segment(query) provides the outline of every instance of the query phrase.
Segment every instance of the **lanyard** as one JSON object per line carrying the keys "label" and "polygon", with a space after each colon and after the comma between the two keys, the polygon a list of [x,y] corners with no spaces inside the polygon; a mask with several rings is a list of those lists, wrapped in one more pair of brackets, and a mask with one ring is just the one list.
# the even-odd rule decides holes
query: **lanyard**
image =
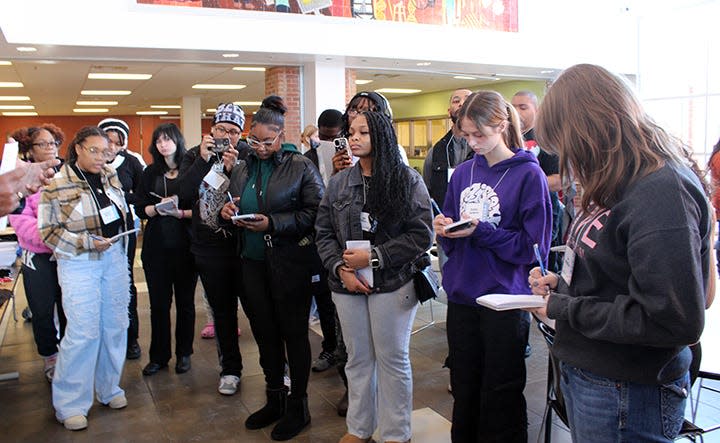
{"label": "lanyard", "polygon": [[79,166],[78,165],[77,170],[79,172],[83,179],[90,189],[91,193],[91,195],[96,205],[98,210],[99,210],[103,209],[100,204],[98,199],[95,194],[93,187],[89,182]]}
{"label": "lanyard", "polygon": [[[494,192],[511,168],[507,168],[503,174],[492,189]],[[473,160],[471,167],[471,171],[470,182],[469,186],[471,186],[475,183],[473,181],[474,175],[474,171],[475,163]]]}

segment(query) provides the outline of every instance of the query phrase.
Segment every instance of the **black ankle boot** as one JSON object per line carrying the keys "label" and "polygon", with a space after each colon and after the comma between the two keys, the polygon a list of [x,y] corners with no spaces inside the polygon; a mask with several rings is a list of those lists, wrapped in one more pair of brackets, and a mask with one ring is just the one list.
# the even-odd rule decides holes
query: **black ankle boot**
{"label": "black ankle boot", "polygon": [[297,435],[309,424],[311,420],[308,407],[307,397],[297,399],[290,396],[287,401],[287,409],[285,414],[280,421],[273,429],[271,433],[271,438],[276,441],[283,441],[291,439]]}
{"label": "black ankle boot", "polygon": [[288,391],[287,387],[276,389],[270,389],[266,390],[267,402],[265,406],[256,412],[250,415],[246,420],[245,424],[246,428],[253,430],[263,428],[282,418],[285,414]]}

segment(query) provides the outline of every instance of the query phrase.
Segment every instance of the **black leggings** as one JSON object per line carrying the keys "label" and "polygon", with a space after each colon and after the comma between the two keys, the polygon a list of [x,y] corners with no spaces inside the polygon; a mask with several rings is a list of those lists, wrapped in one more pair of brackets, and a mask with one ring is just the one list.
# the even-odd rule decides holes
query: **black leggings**
{"label": "black leggings", "polygon": [[[58,352],[58,345],[64,333],[66,321],[61,301],[61,289],[58,282],[57,267],[57,261],[51,261],[51,253],[41,253],[32,255],[31,266],[22,264],[23,282],[28,304],[32,313],[32,325],[34,337],[39,354],[45,358]],[[54,319],[55,308],[57,309],[60,331],[57,330]]]}

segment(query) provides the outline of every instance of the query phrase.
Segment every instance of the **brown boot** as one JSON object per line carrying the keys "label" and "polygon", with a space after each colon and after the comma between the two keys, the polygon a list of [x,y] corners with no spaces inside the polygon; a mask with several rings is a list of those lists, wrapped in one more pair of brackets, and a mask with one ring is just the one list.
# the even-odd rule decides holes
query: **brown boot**
{"label": "brown boot", "polygon": [[374,443],[371,436],[365,439],[358,437],[349,433],[346,433],[339,441],[338,443]]}

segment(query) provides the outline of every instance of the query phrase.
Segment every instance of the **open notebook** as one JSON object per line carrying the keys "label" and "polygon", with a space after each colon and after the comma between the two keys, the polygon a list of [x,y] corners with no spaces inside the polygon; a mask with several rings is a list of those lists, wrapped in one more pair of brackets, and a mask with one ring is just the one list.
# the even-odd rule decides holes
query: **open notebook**
{"label": "open notebook", "polygon": [[487,294],[476,299],[476,301],[479,305],[484,306],[496,311],[501,311],[515,309],[536,308],[545,306],[546,302],[544,298],[538,295],[516,294]]}

